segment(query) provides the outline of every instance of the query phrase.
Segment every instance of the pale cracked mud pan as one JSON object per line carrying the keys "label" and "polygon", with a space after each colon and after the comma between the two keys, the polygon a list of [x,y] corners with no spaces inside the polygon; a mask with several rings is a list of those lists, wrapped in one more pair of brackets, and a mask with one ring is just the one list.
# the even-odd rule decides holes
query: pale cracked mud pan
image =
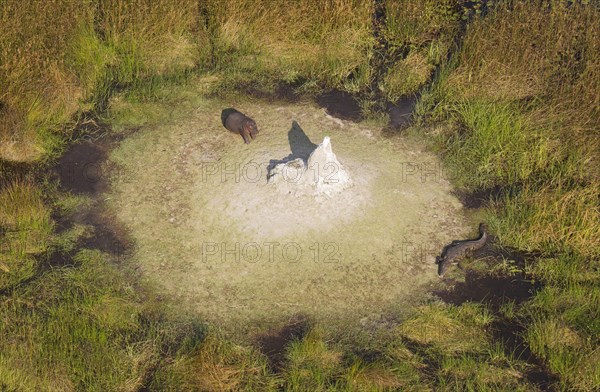
{"label": "pale cracked mud pan", "polygon": [[[128,227],[135,244],[132,262],[139,265],[144,276],[161,287],[180,304],[199,313],[205,320],[226,327],[276,322],[299,313],[331,324],[358,325],[366,319],[393,313],[423,299],[430,284],[437,282],[435,256],[445,243],[470,233],[461,204],[451,193],[451,188],[436,157],[420,149],[418,145],[402,137],[386,138],[375,127],[334,119],[312,103],[289,104],[239,101],[235,108],[255,118],[260,131],[256,140],[247,146],[239,136],[227,132],[221,124],[220,111],[233,103],[204,99],[175,121],[144,127],[122,141],[111,154],[110,161],[120,168],[107,198],[118,219]],[[305,158],[325,136],[330,136],[333,150],[351,177],[354,185],[334,197],[314,197],[305,193],[283,192],[267,182],[268,168],[287,159]]]}

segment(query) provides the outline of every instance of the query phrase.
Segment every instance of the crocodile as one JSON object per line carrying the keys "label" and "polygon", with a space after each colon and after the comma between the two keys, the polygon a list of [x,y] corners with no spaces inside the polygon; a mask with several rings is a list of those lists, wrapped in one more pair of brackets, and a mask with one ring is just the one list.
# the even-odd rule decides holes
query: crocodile
{"label": "crocodile", "polygon": [[444,247],[441,256],[436,256],[436,263],[438,266],[438,276],[443,277],[448,268],[452,264],[456,264],[468,256],[474,251],[483,247],[488,239],[487,228],[484,223],[480,223],[479,228],[479,238],[471,240],[460,240],[454,241],[450,244]]}

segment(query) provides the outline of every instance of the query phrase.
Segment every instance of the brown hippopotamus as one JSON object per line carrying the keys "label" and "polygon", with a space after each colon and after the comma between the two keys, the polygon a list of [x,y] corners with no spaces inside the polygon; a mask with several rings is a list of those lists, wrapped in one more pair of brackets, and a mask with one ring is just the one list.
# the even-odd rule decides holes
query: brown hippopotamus
{"label": "brown hippopotamus", "polygon": [[222,111],[221,119],[224,127],[231,132],[240,134],[246,144],[250,143],[251,139],[254,139],[259,132],[255,121],[242,113],[233,108],[227,108]]}

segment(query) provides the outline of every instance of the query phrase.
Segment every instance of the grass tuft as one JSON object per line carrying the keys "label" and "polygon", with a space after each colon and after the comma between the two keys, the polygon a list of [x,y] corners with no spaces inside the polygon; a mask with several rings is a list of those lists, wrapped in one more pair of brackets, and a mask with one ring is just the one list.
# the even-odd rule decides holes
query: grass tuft
{"label": "grass tuft", "polygon": [[53,229],[53,222],[50,216],[50,211],[44,203],[40,189],[31,182],[22,180],[15,180],[0,189],[0,290],[4,290],[30,278],[36,273],[38,266],[38,258],[44,255],[51,238]]}
{"label": "grass tuft", "polygon": [[486,350],[487,344],[487,333],[485,328],[492,320],[492,316],[484,306],[472,303],[466,303],[458,307],[446,305],[433,305],[421,307],[418,314],[414,317],[406,321],[399,327],[401,335],[405,338],[423,345],[428,345],[437,350],[450,353],[458,353],[468,351],[476,352]]}
{"label": "grass tuft", "polygon": [[342,371],[342,352],[332,347],[325,341],[321,331],[317,328],[314,328],[301,340],[293,342],[289,344],[286,356],[288,362],[285,378],[287,382],[286,389],[291,391],[314,390],[322,390],[335,385],[335,381],[337,377]]}

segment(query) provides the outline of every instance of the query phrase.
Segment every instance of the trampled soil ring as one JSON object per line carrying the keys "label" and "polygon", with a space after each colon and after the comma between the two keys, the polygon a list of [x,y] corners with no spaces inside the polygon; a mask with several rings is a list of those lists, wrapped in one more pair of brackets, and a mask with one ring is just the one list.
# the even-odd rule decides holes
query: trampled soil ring
{"label": "trampled soil ring", "polygon": [[[378,128],[332,117],[312,103],[227,102],[210,100],[202,103],[186,117],[162,125],[142,128],[122,141],[110,154],[109,161],[118,168],[118,175],[112,178],[108,202],[120,222],[126,225],[136,246],[132,257],[146,278],[159,285],[182,305],[191,308],[207,320],[228,327],[279,321],[300,313],[312,318],[329,322],[362,324],[385,313],[399,311],[421,300],[439,279],[436,274],[435,256],[446,243],[470,234],[460,201],[454,196],[438,159],[402,137],[383,137]],[[355,186],[332,198],[281,192],[267,182],[267,169],[275,163],[308,152],[325,137],[330,135],[334,153],[352,178]],[[260,130],[259,137],[247,146],[241,137],[224,130],[220,117],[222,109],[231,106],[254,118]]]}

